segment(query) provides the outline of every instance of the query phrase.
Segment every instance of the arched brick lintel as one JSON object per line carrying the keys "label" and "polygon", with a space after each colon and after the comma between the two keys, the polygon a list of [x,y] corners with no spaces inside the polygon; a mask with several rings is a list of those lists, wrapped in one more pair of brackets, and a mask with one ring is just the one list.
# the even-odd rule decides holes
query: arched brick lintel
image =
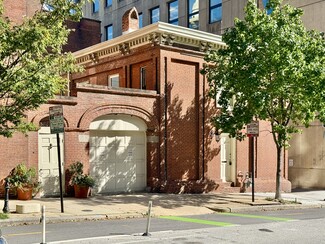
{"label": "arched brick lintel", "polygon": [[[38,126],[39,125],[41,120],[44,119],[44,118],[49,116],[49,111],[44,111],[40,112],[34,116],[31,120],[32,123]],[[64,127],[67,128],[69,127],[69,123],[67,119],[66,118],[65,116],[64,118]]]}
{"label": "arched brick lintel", "polygon": [[145,121],[146,125],[147,123],[148,130],[155,130],[155,128],[158,128],[158,122],[154,117],[153,115],[141,108],[133,106],[127,105],[113,105],[109,104],[111,105],[101,105],[103,106],[89,108],[81,117],[78,123],[78,128],[82,129],[83,130],[88,130],[91,122],[95,119],[99,117],[104,115],[115,114],[122,114],[135,116]]}

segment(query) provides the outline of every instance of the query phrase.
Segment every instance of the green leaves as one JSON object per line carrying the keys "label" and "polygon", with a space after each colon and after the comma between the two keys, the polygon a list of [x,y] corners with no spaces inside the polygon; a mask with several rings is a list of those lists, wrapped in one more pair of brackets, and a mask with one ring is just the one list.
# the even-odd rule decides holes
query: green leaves
{"label": "green leaves", "polygon": [[92,177],[87,174],[84,174],[83,171],[83,164],[79,161],[76,162],[70,165],[69,170],[70,176],[71,174],[70,185],[76,185],[83,186],[94,187],[95,185],[95,181]]}
{"label": "green leaves", "polygon": [[[204,59],[211,65],[205,67],[202,72],[207,75],[210,86],[210,95],[213,99],[219,94],[218,102],[221,106],[220,112],[212,120],[215,126],[239,139],[243,139],[242,128],[253,119],[268,120],[272,127],[277,146],[287,145],[290,134],[296,132],[295,126],[299,124],[307,125],[317,117],[324,122],[325,106],[325,71],[325,48],[324,39],[318,31],[307,31],[301,20],[302,10],[284,4],[279,0],[270,0],[268,7],[273,11],[269,14],[263,10],[258,9],[254,1],[249,0],[245,10],[246,15],[244,20],[235,19],[235,26],[227,30],[223,36],[223,40],[227,45],[226,49],[209,52]],[[230,101],[234,101],[233,106]]]}
{"label": "green leaves", "polygon": [[3,8],[2,1],[0,1],[0,111],[0,135],[9,136],[16,130],[26,131],[26,129],[33,128],[26,123],[25,114],[27,110],[32,110],[37,108],[55,95],[67,88],[68,80],[62,75],[78,70],[74,63],[74,59],[70,53],[62,53],[62,46],[66,44],[69,32],[65,25],[66,19],[78,20],[81,16],[81,10],[82,2],[77,4],[73,1],[59,0],[43,0],[42,3],[51,6],[51,11],[47,11],[43,10],[36,12],[34,16],[24,19],[21,24],[10,23],[1,10]]}

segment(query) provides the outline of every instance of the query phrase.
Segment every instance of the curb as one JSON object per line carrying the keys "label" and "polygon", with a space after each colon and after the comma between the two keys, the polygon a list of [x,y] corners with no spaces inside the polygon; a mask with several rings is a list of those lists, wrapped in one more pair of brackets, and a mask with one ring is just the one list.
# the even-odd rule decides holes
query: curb
{"label": "curb", "polygon": [[[127,214],[120,213],[120,214],[113,215],[107,214],[95,215],[91,215],[69,216],[62,216],[56,217],[50,216],[46,216],[46,223],[49,224],[69,222],[93,221],[99,221],[117,219],[143,218],[144,216],[143,214],[137,213],[131,214]],[[0,227],[5,226],[31,225],[41,224],[41,215],[38,217],[31,217],[12,219],[8,219],[0,220]]]}
{"label": "curb", "polygon": [[281,210],[300,209],[319,208],[325,208],[325,204],[296,204],[298,205],[293,204],[289,205],[284,205],[281,204],[277,205],[267,205],[240,207],[219,207],[213,208],[215,207],[210,207],[208,208],[216,212],[238,213],[241,212],[262,211],[274,211]]}

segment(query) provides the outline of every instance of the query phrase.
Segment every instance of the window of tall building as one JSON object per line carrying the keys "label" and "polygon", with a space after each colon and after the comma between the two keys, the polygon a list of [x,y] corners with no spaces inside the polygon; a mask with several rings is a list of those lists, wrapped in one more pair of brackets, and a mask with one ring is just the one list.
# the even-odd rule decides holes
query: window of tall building
{"label": "window of tall building", "polygon": [[100,0],[94,0],[92,4],[93,6],[93,13],[95,13],[99,11],[99,6]]}
{"label": "window of tall building", "polygon": [[113,39],[113,25],[109,25],[105,27],[106,40],[110,40]]}
{"label": "window of tall building", "polygon": [[106,0],[105,6],[108,7],[110,7],[112,4],[112,0]]}
{"label": "window of tall building", "polygon": [[139,28],[142,28],[143,26],[143,15],[144,14],[140,13],[137,15],[139,16],[138,20]]}
{"label": "window of tall building", "polygon": [[264,8],[266,7],[266,4],[270,1],[268,0],[262,0]]}
{"label": "window of tall building", "polygon": [[199,29],[199,0],[188,0],[188,27],[194,29]]}
{"label": "window of tall building", "polygon": [[222,18],[222,0],[211,0],[209,1],[210,19],[210,23],[216,22],[221,20]]}
{"label": "window of tall building", "polygon": [[[266,8],[267,3],[268,5],[269,0],[263,0],[262,3],[263,3],[263,7]],[[271,14],[272,13],[272,9],[268,9],[267,12],[267,14]]]}
{"label": "window of tall building", "polygon": [[[72,14],[76,14],[76,10],[75,9],[71,9],[70,12]],[[81,0],[72,0],[73,3],[78,4],[80,1]]]}
{"label": "window of tall building", "polygon": [[172,24],[178,25],[178,0],[174,0],[176,1],[169,2],[168,5],[168,22]]}
{"label": "window of tall building", "polygon": [[[54,8],[51,4],[47,3],[43,3],[42,5],[42,9],[46,11],[53,11],[54,9]],[[68,0],[71,2],[76,4],[80,3],[80,0]],[[71,14],[75,14],[77,12],[73,9],[71,9],[70,12]]]}
{"label": "window of tall building", "polygon": [[159,6],[150,10],[150,19],[151,23],[155,23],[159,21],[160,16],[158,15],[160,15],[160,11]]}

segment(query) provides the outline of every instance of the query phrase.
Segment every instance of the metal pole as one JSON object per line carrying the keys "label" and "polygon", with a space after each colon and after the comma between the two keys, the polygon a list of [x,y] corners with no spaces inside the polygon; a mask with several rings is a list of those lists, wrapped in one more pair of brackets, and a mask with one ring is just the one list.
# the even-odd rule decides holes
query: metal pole
{"label": "metal pole", "polygon": [[45,211],[45,207],[43,204],[42,209],[42,215],[41,219],[42,225],[42,243],[40,244],[45,244],[46,242],[46,226]]}
{"label": "metal pole", "polygon": [[10,211],[8,203],[9,201],[9,190],[10,188],[9,183],[7,178],[5,181],[5,197],[4,202],[3,213],[9,213]]}
{"label": "metal pole", "polygon": [[165,84],[164,95],[164,135],[164,161],[164,178],[167,184],[168,178],[168,168],[167,164],[168,158],[168,139],[167,141],[168,135],[168,129],[167,131],[168,124],[168,120],[167,122],[168,116],[168,91],[167,72],[167,57],[164,57],[164,80]]}
{"label": "metal pole", "polygon": [[151,234],[149,232],[150,225],[151,215],[152,201],[149,201],[148,210],[147,226],[146,231],[143,235],[144,236],[150,236]]}
{"label": "metal pole", "polygon": [[61,207],[61,213],[64,213],[63,199],[63,195],[62,178],[61,160],[60,147],[60,142],[59,133],[56,133],[57,141],[57,145],[58,159],[59,175],[60,187],[60,191]]}
{"label": "metal pole", "polygon": [[254,183],[255,179],[254,181],[255,177],[255,169],[254,165],[255,167],[254,152],[254,142],[255,138],[253,136],[251,141],[252,145],[252,202],[256,201],[255,200],[254,198],[256,197],[254,197],[255,191],[255,185]]}

